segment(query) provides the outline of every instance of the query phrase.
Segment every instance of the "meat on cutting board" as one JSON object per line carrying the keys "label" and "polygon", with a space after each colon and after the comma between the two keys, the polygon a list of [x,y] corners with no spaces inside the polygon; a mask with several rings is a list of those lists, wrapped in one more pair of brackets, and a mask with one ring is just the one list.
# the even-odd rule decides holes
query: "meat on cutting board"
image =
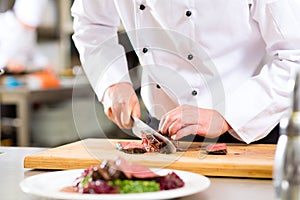
{"label": "meat on cutting board", "polygon": [[227,147],[226,143],[218,143],[214,144],[208,144],[205,149],[205,150],[207,154],[220,155],[226,155],[227,153]]}
{"label": "meat on cutting board", "polygon": [[142,140],[141,143],[133,141],[129,142],[125,142],[121,141],[116,144],[116,147],[117,149],[126,153],[135,154],[140,154],[148,152],[155,152],[164,153],[168,154],[169,153],[165,147],[166,147],[166,143],[162,141],[158,138],[153,135],[149,134],[145,134],[142,136]]}
{"label": "meat on cutting board", "polygon": [[147,152],[143,144],[141,143],[132,141],[128,142],[121,142],[121,141],[117,143],[116,146],[117,149],[126,153],[133,154],[142,154],[146,152]]}

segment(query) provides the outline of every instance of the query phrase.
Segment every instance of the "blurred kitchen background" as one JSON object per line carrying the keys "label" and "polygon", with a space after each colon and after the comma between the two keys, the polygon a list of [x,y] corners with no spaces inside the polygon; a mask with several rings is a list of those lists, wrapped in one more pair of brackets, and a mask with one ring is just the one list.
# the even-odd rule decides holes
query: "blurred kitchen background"
{"label": "blurred kitchen background", "polygon": [[[30,74],[16,75],[6,75],[1,77],[0,94],[1,113],[0,130],[1,146],[32,146],[53,147],[91,137],[96,138],[100,137],[115,138],[132,138],[130,131],[121,130],[106,118],[103,112],[103,107],[98,101],[87,80],[80,64],[78,53],[71,38],[73,33],[72,22],[72,18],[70,14],[70,8],[73,2],[72,0],[48,0],[47,8],[43,14],[41,25],[37,28],[38,40],[38,48],[40,52],[46,56],[54,67],[56,75],[60,83],[58,87],[46,87],[33,85],[35,82],[30,85],[23,81],[25,76],[27,79]],[[138,61],[134,52],[129,52],[127,55],[130,69],[138,65]],[[0,10],[2,13],[13,6],[14,0],[2,0],[0,3]],[[120,42],[126,49],[131,48],[126,35],[120,33]],[[139,78],[138,72],[132,74],[134,80]],[[12,84],[9,78],[13,78],[19,84]]]}

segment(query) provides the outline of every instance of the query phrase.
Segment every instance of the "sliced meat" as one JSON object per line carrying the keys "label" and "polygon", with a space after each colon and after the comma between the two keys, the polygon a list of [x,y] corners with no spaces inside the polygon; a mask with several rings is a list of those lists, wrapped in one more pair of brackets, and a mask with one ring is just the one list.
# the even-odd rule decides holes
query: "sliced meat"
{"label": "sliced meat", "polygon": [[205,149],[207,154],[220,155],[226,155],[227,153],[227,147],[226,143],[219,143],[217,144],[208,144]]}
{"label": "sliced meat", "polygon": [[143,135],[141,143],[132,141],[133,142],[119,142],[115,145],[117,149],[126,153],[133,154],[142,154],[148,152],[157,152],[164,153],[164,149],[163,147],[167,145],[163,142],[162,142],[154,136],[152,135]]}
{"label": "sliced meat", "polygon": [[[141,143],[133,141],[131,142],[125,142],[121,141],[116,144],[116,147],[117,149],[126,153],[135,154],[142,154],[148,152],[157,152],[167,154],[171,153],[167,147],[167,144],[164,142],[160,140],[160,139],[149,133],[148,135],[147,133],[142,135],[142,139]],[[173,139],[169,138],[169,140],[173,142],[173,143],[176,147],[178,146],[176,142]]]}
{"label": "sliced meat", "polygon": [[118,169],[124,173],[126,175],[127,179],[146,179],[151,178],[158,177],[158,175],[150,170],[148,167],[141,165],[137,164],[129,163],[124,159],[122,158],[118,158],[115,163],[118,167]]}
{"label": "sliced meat", "polygon": [[142,143],[147,151],[150,152],[160,152],[161,149],[165,146],[167,145],[165,143],[161,141],[153,135],[149,134],[145,135],[142,136]]}
{"label": "sliced meat", "polygon": [[136,142],[118,142],[116,145],[116,147],[117,149],[126,153],[135,154],[142,154],[146,152],[147,152],[147,151],[144,145],[140,143]]}

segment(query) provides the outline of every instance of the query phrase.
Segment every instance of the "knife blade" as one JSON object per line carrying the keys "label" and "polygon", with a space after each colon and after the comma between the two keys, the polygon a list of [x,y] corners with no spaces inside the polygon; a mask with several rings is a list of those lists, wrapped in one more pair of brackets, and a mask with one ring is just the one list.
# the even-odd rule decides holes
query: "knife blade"
{"label": "knife blade", "polygon": [[176,152],[176,148],[174,144],[166,137],[156,131],[149,126],[141,120],[135,117],[131,117],[133,118],[133,126],[132,128],[133,134],[140,138],[142,138],[142,135],[147,134],[145,135],[150,134],[154,136],[159,139],[167,145],[163,148],[166,148],[166,152],[170,153],[174,153]]}

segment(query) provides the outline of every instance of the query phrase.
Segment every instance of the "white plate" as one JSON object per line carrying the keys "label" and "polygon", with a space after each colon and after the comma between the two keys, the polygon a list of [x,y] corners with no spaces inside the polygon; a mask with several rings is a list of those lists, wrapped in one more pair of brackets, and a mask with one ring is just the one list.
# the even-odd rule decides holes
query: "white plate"
{"label": "white plate", "polygon": [[206,177],[199,174],[183,171],[178,170],[160,169],[156,169],[154,168],[150,170],[154,170],[156,174],[164,175],[169,172],[173,171],[185,182],[185,186],[181,188],[169,190],[154,192],[143,193],[123,194],[87,194],[73,193],[63,192],[59,191],[64,187],[72,185],[76,177],[80,176],[83,170],[81,169],[50,172],[31,176],[23,180],[20,184],[20,186],[23,192],[34,195],[49,198],[62,199],[95,200],[137,200],[144,199],[142,200],[159,199],[168,199],[181,197],[194,194],[202,191],[208,188],[210,184],[210,180]]}

